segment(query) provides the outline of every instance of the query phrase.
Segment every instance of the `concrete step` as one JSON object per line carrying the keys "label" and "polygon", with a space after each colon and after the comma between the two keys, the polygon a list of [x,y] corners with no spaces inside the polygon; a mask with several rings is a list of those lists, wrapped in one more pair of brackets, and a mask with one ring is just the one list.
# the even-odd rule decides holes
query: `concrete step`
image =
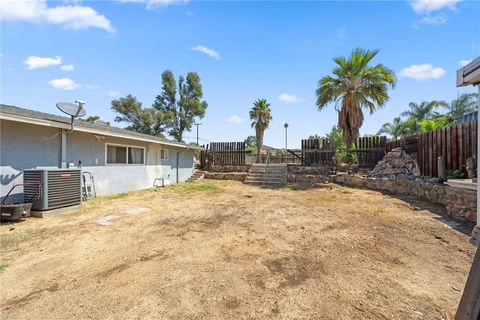
{"label": "concrete step", "polygon": [[246,181],[243,183],[251,185],[285,185],[288,183],[284,182],[280,182],[262,181]]}
{"label": "concrete step", "polygon": [[288,173],[285,171],[275,171],[270,170],[266,171],[249,171],[249,174],[281,174],[285,175]]}
{"label": "concrete step", "polygon": [[272,183],[283,183],[283,184],[287,183],[287,180],[281,179],[245,179],[245,183],[251,182],[255,182]]}

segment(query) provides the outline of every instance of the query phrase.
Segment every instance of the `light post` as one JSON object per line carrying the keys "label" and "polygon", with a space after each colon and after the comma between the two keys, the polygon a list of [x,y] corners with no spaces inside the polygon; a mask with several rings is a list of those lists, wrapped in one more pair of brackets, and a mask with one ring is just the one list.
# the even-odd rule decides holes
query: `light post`
{"label": "light post", "polygon": [[288,132],[288,126],[289,126],[287,122],[284,124],[285,132],[285,147],[286,151],[288,147],[287,148],[288,144],[287,143],[288,141],[288,135],[287,130]]}
{"label": "light post", "polygon": [[287,122],[286,121],[284,125],[285,131],[285,154],[286,160],[284,161],[288,162],[288,156],[287,152],[288,146],[288,126],[289,126]]}

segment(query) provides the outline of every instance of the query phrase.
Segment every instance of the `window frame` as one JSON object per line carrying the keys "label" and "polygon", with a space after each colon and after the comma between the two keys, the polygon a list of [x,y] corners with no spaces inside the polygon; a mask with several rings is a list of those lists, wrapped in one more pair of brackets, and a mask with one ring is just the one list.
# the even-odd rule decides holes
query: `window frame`
{"label": "window frame", "polygon": [[[133,145],[124,144],[110,143],[105,143],[105,166],[145,166],[146,164],[146,147]],[[109,146],[122,147],[124,147],[126,151],[125,150],[125,155],[126,163],[108,163],[108,148]],[[128,161],[128,152],[129,148],[133,148],[142,149],[143,151],[143,163],[139,164],[129,164]]]}
{"label": "window frame", "polygon": [[[168,161],[169,159],[169,149],[167,148],[160,148],[160,161]],[[162,158],[162,151],[163,149],[164,153],[167,156],[164,158]]]}

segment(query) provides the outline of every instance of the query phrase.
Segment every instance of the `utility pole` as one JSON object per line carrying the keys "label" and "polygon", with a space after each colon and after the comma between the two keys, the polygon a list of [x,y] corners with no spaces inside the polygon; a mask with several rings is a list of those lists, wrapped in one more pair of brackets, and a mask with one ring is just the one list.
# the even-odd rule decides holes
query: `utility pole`
{"label": "utility pole", "polygon": [[194,124],[196,127],[196,143],[198,147],[199,145],[199,125],[202,125],[202,123],[194,123]]}

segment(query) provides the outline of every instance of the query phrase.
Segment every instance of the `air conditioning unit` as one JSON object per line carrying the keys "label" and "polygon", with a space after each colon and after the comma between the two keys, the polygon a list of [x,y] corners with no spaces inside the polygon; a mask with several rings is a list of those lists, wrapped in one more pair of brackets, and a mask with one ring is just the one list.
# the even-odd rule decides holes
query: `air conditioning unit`
{"label": "air conditioning unit", "polygon": [[31,170],[24,170],[23,174],[24,186],[24,201],[33,200],[32,210],[42,211],[81,204],[82,199],[81,188],[81,169],[33,169]]}

